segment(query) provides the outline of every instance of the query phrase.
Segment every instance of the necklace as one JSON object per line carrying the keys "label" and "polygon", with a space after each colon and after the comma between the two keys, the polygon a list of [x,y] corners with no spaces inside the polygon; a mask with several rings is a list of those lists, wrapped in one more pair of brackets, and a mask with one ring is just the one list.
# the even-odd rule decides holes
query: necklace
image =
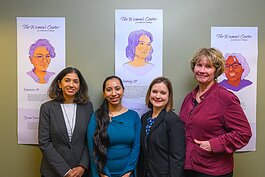
{"label": "necklace", "polygon": [[[76,104],[73,104],[73,111],[69,108],[72,108],[72,105],[70,104],[67,105],[69,105],[67,109],[67,112],[65,106],[66,104],[61,104],[62,109],[63,107],[64,118],[66,118],[66,122],[68,123],[68,127],[66,124],[68,135],[70,140],[70,142],[73,134],[75,124],[76,112]],[[72,111],[72,115],[73,114],[71,118],[70,119],[68,115],[71,114]]]}

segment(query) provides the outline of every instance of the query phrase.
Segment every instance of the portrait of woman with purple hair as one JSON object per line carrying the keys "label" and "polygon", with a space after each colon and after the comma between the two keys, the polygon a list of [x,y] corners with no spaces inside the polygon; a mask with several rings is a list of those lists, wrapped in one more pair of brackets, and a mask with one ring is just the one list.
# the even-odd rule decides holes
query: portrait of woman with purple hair
{"label": "portrait of woman with purple hair", "polygon": [[126,56],[130,61],[123,64],[123,68],[136,75],[145,75],[155,67],[150,61],[152,60],[152,56],[153,50],[151,43],[153,42],[153,37],[151,33],[145,30],[141,29],[140,30],[136,30],[131,32],[128,37],[128,44],[126,48]]}
{"label": "portrait of woman with purple hair", "polygon": [[38,39],[37,41],[30,46],[29,53],[29,57],[31,64],[35,67],[30,71],[26,73],[36,82],[40,84],[46,84],[49,80],[51,76],[55,74],[56,73],[47,71],[47,69],[51,61],[51,58],[54,58],[56,54],[55,51],[55,49],[47,39]]}

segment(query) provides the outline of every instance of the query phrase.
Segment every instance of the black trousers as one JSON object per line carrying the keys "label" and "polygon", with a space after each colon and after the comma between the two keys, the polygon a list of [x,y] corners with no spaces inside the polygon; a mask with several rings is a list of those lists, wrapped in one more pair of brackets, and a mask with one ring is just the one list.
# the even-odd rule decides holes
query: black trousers
{"label": "black trousers", "polygon": [[223,175],[215,176],[202,173],[197,172],[192,170],[184,170],[184,177],[233,177],[233,172]]}

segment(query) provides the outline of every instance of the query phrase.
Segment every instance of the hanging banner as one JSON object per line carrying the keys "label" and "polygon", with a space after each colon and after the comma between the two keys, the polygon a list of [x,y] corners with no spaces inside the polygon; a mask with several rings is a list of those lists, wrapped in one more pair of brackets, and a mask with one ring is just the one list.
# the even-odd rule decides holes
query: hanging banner
{"label": "hanging banner", "polygon": [[163,10],[146,10],[116,10],[115,13],[115,75],[119,76],[123,81],[125,88],[125,93],[123,99],[123,105],[137,112],[140,116],[148,110],[145,104],[145,97],[150,83],[155,77],[162,76],[163,36]]}
{"label": "hanging banner", "polygon": [[38,133],[39,111],[41,104],[49,100],[47,93],[47,91],[52,81],[55,77],[65,66],[65,18],[57,18],[17,17],[17,67],[18,103],[18,144],[38,144]]}
{"label": "hanging banner", "polygon": [[258,47],[258,27],[211,27],[211,46],[217,48],[222,51],[223,54],[226,61],[225,64],[225,73],[218,78],[219,84],[223,86],[237,95],[241,101],[241,105],[244,111],[247,116],[250,123],[253,134],[248,145],[241,149],[240,151],[255,151],[256,147],[256,101],[257,69]]}

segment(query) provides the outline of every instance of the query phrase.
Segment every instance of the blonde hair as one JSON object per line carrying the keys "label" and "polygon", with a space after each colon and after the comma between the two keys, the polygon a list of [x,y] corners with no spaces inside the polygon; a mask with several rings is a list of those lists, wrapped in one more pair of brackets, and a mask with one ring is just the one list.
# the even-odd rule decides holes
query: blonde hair
{"label": "blonde hair", "polygon": [[224,72],[225,68],[225,60],[221,51],[215,48],[201,48],[196,52],[191,60],[191,68],[193,72],[196,64],[197,63],[200,61],[203,56],[205,56],[208,60],[213,66],[216,70],[215,71],[215,77],[214,79],[216,80],[218,76],[219,76]]}

